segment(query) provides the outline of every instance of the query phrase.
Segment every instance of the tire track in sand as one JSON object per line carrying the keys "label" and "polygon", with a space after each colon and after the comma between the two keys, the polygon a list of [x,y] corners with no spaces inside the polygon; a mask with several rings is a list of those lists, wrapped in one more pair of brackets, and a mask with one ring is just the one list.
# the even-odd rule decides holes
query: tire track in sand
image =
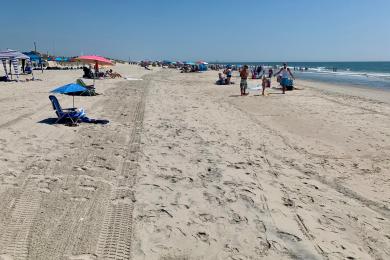
{"label": "tire track in sand", "polygon": [[30,232],[36,213],[39,208],[40,204],[40,197],[39,193],[35,191],[37,187],[33,179],[28,179],[25,188],[25,192],[16,200],[14,209],[11,216],[11,220],[3,235],[1,242],[4,247],[3,253],[7,255],[13,256],[13,260],[27,259],[28,253],[28,247]]}
{"label": "tire track in sand", "polygon": [[145,106],[145,100],[147,93],[148,81],[144,82],[142,90],[141,98],[138,102],[134,114],[134,125],[131,130],[125,158],[124,158],[121,170],[121,177],[112,191],[110,201],[107,208],[103,224],[99,237],[96,255],[101,259],[131,259],[131,244],[133,236],[133,212],[135,200],[133,192],[133,187],[135,183],[138,166],[138,160],[140,149],[141,132],[143,127],[143,122]]}

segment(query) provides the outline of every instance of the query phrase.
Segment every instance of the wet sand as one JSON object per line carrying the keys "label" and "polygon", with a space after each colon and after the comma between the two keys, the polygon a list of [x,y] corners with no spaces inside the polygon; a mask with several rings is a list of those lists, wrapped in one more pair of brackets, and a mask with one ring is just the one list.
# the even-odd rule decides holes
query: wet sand
{"label": "wet sand", "polygon": [[[136,66],[120,65],[114,69],[125,75],[137,78],[142,76],[143,81],[129,81],[122,79],[97,81],[97,91],[103,94],[95,97],[75,97],[75,104],[85,108],[89,117],[110,120],[108,125],[83,124],[76,128],[50,124],[55,116],[48,99],[48,91],[56,86],[74,81],[83,72],[79,71],[44,72],[35,74],[44,81],[17,83],[0,83],[2,91],[0,107],[3,112],[0,122],[0,230],[0,259],[266,259],[388,259],[390,255],[390,177],[390,95],[385,93],[378,95],[370,91],[347,90],[318,83],[298,81],[298,86],[305,89],[281,95],[279,90],[270,90],[270,95],[263,97],[254,92],[246,97],[239,97],[239,79],[230,87],[213,85],[217,73],[184,74],[168,69],[145,70]],[[59,96],[62,106],[71,105],[71,97]]]}

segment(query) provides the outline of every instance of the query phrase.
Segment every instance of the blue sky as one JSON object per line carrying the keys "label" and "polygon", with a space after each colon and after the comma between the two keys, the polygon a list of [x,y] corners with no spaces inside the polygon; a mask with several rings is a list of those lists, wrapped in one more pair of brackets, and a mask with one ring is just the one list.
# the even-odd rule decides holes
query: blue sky
{"label": "blue sky", "polygon": [[68,0],[64,1],[44,0],[14,0],[2,2],[2,9],[18,10],[14,12],[2,12],[3,25],[0,40],[0,49],[9,48],[23,50],[33,49],[33,41],[37,42],[38,50],[59,55],[75,56],[82,54],[95,54],[124,59],[157,59],[227,61],[345,61],[390,60],[390,0],[230,0],[147,0],[104,0]]}

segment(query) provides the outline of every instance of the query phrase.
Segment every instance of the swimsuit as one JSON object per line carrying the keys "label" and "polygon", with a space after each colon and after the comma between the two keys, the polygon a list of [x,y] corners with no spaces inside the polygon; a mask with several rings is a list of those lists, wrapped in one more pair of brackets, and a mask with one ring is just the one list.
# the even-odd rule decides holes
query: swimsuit
{"label": "swimsuit", "polygon": [[247,78],[241,78],[240,86],[241,90],[244,90],[245,91],[247,87]]}

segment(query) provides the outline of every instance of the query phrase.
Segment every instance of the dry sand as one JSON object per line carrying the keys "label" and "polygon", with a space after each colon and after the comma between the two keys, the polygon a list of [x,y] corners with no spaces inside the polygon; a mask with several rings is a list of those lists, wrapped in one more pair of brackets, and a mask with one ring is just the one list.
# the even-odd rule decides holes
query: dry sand
{"label": "dry sand", "polygon": [[[136,78],[142,77],[143,81],[129,81],[122,79],[97,81],[97,91],[103,94],[95,97],[75,97],[75,104],[85,108],[89,117],[110,120],[108,125],[82,124],[77,128],[51,124],[54,114],[48,99],[48,91],[56,86],[74,81],[82,71],[47,71],[35,75],[43,81],[12,83],[1,83],[0,156],[0,259],[58,259],[77,260],[100,259],[311,259],[390,259],[390,96],[389,92],[338,87],[299,80],[297,85],[305,89],[282,95],[276,90],[264,98],[253,91],[250,96],[240,98],[238,84],[229,87],[213,85],[217,73],[184,74],[168,69],[145,70],[135,66],[119,65],[114,68],[124,75]],[[59,96],[63,106],[71,106],[71,97]]]}

